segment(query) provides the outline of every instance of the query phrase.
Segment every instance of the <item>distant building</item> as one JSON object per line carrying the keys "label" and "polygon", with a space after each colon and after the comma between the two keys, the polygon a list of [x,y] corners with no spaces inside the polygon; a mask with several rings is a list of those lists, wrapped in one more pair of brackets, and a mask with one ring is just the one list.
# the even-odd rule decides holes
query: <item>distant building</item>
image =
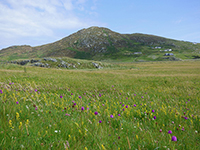
{"label": "distant building", "polygon": [[164,56],[174,56],[174,54],[172,53],[165,53]]}
{"label": "distant building", "polygon": [[132,54],[142,54],[142,52],[135,52]]}
{"label": "distant building", "polygon": [[172,51],[172,49],[165,49],[164,51],[166,52],[167,51]]}
{"label": "distant building", "polygon": [[155,49],[161,49],[161,47],[155,47]]}

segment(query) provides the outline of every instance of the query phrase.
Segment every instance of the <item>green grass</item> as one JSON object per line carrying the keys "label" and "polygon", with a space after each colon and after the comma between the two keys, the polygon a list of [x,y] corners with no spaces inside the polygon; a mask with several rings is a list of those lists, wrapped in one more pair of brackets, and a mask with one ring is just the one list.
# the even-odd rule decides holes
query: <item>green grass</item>
{"label": "green grass", "polygon": [[[180,62],[166,62],[132,63],[115,63],[118,67],[113,69],[93,70],[64,70],[32,67],[26,66],[26,73],[23,66],[0,64],[0,149],[89,149],[168,149],[183,149],[198,150],[200,146],[200,107],[199,103],[200,97],[199,90],[200,92],[200,61],[184,61]],[[172,136],[177,136],[177,142],[171,141]],[[167,134],[170,129],[173,134]],[[93,114],[98,111],[98,115]],[[84,106],[84,110],[80,109]],[[156,115],[156,119],[152,118]],[[103,122],[99,123],[100,119]]]}

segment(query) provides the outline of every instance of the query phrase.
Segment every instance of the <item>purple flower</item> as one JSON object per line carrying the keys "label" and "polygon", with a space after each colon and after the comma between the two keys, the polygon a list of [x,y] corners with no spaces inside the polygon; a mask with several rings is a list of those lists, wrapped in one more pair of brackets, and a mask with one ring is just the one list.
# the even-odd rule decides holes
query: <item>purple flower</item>
{"label": "purple flower", "polygon": [[17,104],[19,104],[18,100],[16,103]]}
{"label": "purple flower", "polygon": [[73,95],[73,93],[70,94]]}
{"label": "purple flower", "polygon": [[136,107],[136,104],[134,104],[134,107]]}
{"label": "purple flower", "polygon": [[70,114],[65,114],[66,116],[70,116]]}
{"label": "purple flower", "polygon": [[35,92],[37,92],[37,89],[35,89]]}
{"label": "purple flower", "polygon": [[76,103],[73,104],[76,105]]}
{"label": "purple flower", "polygon": [[121,105],[124,106],[124,105],[125,104]]}
{"label": "purple flower", "polygon": [[98,115],[98,112],[94,112],[95,115]]}
{"label": "purple flower", "polygon": [[80,95],[79,98],[82,98]]}
{"label": "purple flower", "polygon": [[140,98],[145,98],[143,96]]}
{"label": "purple flower", "polygon": [[152,112],[155,112],[155,110],[152,110]]}
{"label": "purple flower", "polygon": [[136,94],[133,95],[136,96]]}
{"label": "purple flower", "polygon": [[125,98],[128,99],[128,97]]}
{"label": "purple flower", "polygon": [[174,124],[174,121],[172,121],[172,124]]}
{"label": "purple flower", "polygon": [[170,130],[169,129],[168,134],[172,134],[172,131]]}
{"label": "purple flower", "polygon": [[100,121],[99,119],[99,123],[102,123],[101,119]]}
{"label": "purple flower", "polygon": [[177,137],[176,136],[172,136],[172,141],[177,141]]}
{"label": "purple flower", "polygon": [[186,120],[189,118],[185,117]]}
{"label": "purple flower", "polygon": [[60,96],[60,98],[63,98],[63,96]]}
{"label": "purple flower", "polygon": [[119,113],[118,116],[121,116]]}
{"label": "purple flower", "polygon": [[128,105],[126,105],[126,108],[128,108]]}
{"label": "purple flower", "polygon": [[35,111],[36,110],[39,108],[35,107]]}
{"label": "purple flower", "polygon": [[111,115],[110,114],[110,118],[113,118],[115,116]]}
{"label": "purple flower", "polygon": [[123,111],[125,110],[124,108]]}
{"label": "purple flower", "polygon": [[162,129],[158,130],[161,132],[162,132]]}
{"label": "purple flower", "polygon": [[11,85],[11,83],[8,84]]}
{"label": "purple flower", "polygon": [[82,112],[84,109],[84,107],[81,107]]}
{"label": "purple flower", "polygon": [[185,130],[183,126],[182,129],[183,132]]}
{"label": "purple flower", "polygon": [[101,97],[101,94],[99,92],[99,97]]}
{"label": "purple flower", "polygon": [[152,117],[155,119],[156,119],[156,116]]}
{"label": "purple flower", "polygon": [[1,95],[3,92],[1,89],[0,91]]}
{"label": "purple flower", "polygon": [[114,85],[111,86],[114,87]]}

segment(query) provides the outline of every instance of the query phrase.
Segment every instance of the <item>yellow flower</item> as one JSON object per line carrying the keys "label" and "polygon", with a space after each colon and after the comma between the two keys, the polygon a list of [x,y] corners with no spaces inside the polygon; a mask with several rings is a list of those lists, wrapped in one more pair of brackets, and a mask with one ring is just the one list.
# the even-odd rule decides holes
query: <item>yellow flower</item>
{"label": "yellow flower", "polygon": [[16,112],[16,117],[17,121],[19,118],[19,114],[20,113]]}
{"label": "yellow flower", "polygon": [[103,144],[101,145],[103,150],[105,150],[105,148]]}
{"label": "yellow flower", "polygon": [[9,120],[9,127],[12,127],[12,122],[13,121]]}
{"label": "yellow flower", "polygon": [[28,118],[25,124],[28,125],[29,123],[29,121]]}
{"label": "yellow flower", "polygon": [[137,140],[138,139],[138,135],[136,135]]}
{"label": "yellow flower", "polygon": [[22,122],[20,122],[19,128],[20,130],[22,126]]}
{"label": "yellow flower", "polygon": [[86,150],[88,150],[86,146],[85,149]]}

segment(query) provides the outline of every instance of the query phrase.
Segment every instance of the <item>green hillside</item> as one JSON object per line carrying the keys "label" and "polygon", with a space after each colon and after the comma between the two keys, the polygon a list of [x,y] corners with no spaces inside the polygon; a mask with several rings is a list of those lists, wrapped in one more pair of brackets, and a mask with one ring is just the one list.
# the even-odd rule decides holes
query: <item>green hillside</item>
{"label": "green hillside", "polygon": [[[122,34],[114,32],[109,29],[101,27],[89,27],[91,28],[83,29],[64,38],[56,42],[40,46],[32,47],[27,45],[19,46],[12,46],[1,50],[0,55],[1,61],[9,60],[22,59],[32,58],[55,57],[68,57],[82,59],[96,60],[127,61],[154,61],[169,60],[192,59],[196,59],[200,58],[200,44],[196,43],[174,40],[152,35],[142,34],[137,33],[133,34]],[[173,56],[165,56],[164,57],[165,53],[173,53]],[[171,49],[173,51],[167,52],[163,50]]]}

